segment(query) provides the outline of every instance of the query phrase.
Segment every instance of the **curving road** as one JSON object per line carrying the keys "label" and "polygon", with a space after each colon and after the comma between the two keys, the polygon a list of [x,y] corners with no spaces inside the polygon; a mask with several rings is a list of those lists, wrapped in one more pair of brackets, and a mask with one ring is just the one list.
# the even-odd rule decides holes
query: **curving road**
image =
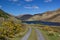
{"label": "curving road", "polygon": [[45,40],[45,38],[44,37],[40,31],[41,30],[36,29],[37,37],[38,40]]}
{"label": "curving road", "polygon": [[28,40],[29,37],[32,31],[32,27],[31,29],[30,27],[28,31],[23,38],[20,40]]}
{"label": "curving road", "polygon": [[[37,40],[45,40],[44,36],[43,35],[40,31],[39,29],[35,28],[35,31],[37,35]],[[20,40],[28,40],[29,37],[32,31],[32,27],[31,29],[30,27],[28,31],[23,38]]]}

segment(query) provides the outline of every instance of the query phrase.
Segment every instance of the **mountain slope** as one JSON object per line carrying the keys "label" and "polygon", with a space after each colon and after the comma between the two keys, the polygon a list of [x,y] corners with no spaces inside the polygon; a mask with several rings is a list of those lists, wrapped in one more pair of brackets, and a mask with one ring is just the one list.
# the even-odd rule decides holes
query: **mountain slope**
{"label": "mountain slope", "polygon": [[33,16],[29,14],[24,14],[26,15],[20,15],[15,18],[17,18],[24,21],[25,20],[27,20]]}
{"label": "mountain slope", "polygon": [[0,17],[8,18],[10,16],[12,16],[2,10],[0,8]]}
{"label": "mountain slope", "polygon": [[10,20],[10,19],[14,21],[14,22],[21,21],[19,20],[16,18],[14,17],[16,16],[13,16],[7,13],[1,9],[0,10],[0,23],[2,23],[4,21]]}
{"label": "mountain slope", "polygon": [[[24,24],[23,25],[21,21],[16,18],[14,17],[16,16],[13,16],[7,13],[2,10],[0,10],[0,40],[13,40],[14,37],[16,40],[16,36],[21,36],[25,33],[23,32],[27,32],[24,30],[26,30],[26,26]],[[23,33],[22,35],[20,34]],[[3,36],[2,37],[2,35],[3,35]]]}
{"label": "mountain slope", "polygon": [[34,16],[28,19],[28,21],[39,21],[40,20],[45,21],[56,22],[60,22],[60,9],[58,9],[58,10],[45,12],[46,13],[40,14],[34,15]]}

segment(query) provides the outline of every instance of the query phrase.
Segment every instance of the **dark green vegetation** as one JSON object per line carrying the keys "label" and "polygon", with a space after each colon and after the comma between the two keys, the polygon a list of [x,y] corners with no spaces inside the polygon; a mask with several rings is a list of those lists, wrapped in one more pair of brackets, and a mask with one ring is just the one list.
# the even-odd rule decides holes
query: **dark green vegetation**
{"label": "dark green vegetation", "polygon": [[0,9],[0,17],[8,18],[10,16],[12,15],[7,14],[7,13]]}

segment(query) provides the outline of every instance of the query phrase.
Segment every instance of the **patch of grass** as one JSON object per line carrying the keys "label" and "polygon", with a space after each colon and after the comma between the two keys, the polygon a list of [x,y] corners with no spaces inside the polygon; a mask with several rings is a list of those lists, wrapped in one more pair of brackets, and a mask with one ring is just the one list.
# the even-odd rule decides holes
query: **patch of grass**
{"label": "patch of grass", "polygon": [[36,30],[32,29],[32,32],[28,40],[37,40],[37,36],[35,31]]}
{"label": "patch of grass", "polygon": [[12,39],[10,40],[20,40],[22,38],[20,37],[16,37]]}
{"label": "patch of grass", "polygon": [[21,40],[22,37],[27,33],[28,29],[27,27],[26,29],[21,35],[20,33],[16,35],[17,36],[9,40]]}
{"label": "patch of grass", "polygon": [[49,36],[47,31],[41,30],[40,30],[43,34],[46,39],[47,40],[60,40],[60,39],[59,35],[58,37],[59,33],[55,33],[55,37],[54,35],[50,36]]}

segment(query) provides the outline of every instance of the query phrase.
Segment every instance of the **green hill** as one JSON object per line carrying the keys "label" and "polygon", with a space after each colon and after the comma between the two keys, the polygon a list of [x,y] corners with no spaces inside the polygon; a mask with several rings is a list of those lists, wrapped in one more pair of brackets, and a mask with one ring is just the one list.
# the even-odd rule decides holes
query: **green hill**
{"label": "green hill", "polygon": [[0,8],[0,17],[8,18],[10,16],[12,16],[2,10]]}

